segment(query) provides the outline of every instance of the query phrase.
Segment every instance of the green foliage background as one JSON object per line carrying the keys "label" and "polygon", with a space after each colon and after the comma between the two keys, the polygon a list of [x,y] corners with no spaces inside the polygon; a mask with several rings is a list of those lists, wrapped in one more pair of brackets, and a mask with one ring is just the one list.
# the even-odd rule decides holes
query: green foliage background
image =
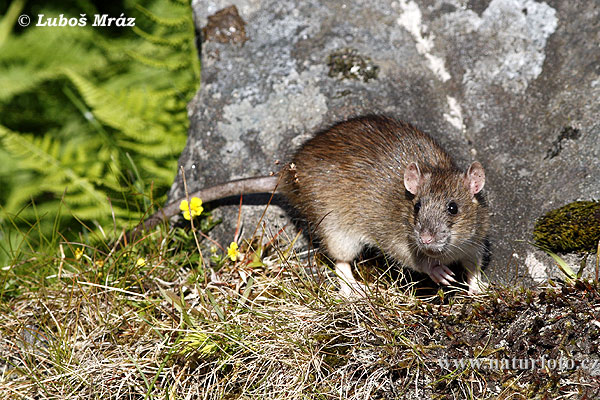
{"label": "green foliage background", "polygon": [[[198,87],[200,66],[196,49],[191,8],[186,0],[124,1],[105,4],[101,1],[75,0],[57,2],[15,0],[0,6],[0,266],[13,265],[41,247],[56,247],[58,242],[94,232],[111,236],[138,222],[152,206],[163,201],[175,175],[178,157],[185,144],[188,125],[186,106]],[[80,18],[80,14],[86,14],[87,27],[35,27],[38,13],[50,17]],[[93,27],[94,14],[102,14],[117,17],[122,13],[127,17],[135,17],[135,27]],[[16,22],[21,13],[31,16],[31,26],[22,29]]]}

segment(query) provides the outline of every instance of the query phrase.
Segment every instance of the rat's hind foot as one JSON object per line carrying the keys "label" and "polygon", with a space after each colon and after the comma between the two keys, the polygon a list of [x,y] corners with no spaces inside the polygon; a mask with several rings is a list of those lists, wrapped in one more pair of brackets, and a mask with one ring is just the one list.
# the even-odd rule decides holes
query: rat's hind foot
{"label": "rat's hind foot", "polygon": [[366,297],[368,287],[356,281],[352,273],[351,267],[349,263],[347,262],[338,261],[336,264],[336,273],[338,277],[340,284],[340,290],[339,292],[341,296],[346,298],[359,297]]}
{"label": "rat's hind foot", "polygon": [[368,290],[368,286],[363,284],[356,281],[348,282],[340,278],[339,280],[340,284],[339,295],[344,298],[348,298],[367,297]]}
{"label": "rat's hind foot", "polygon": [[475,272],[471,272],[469,269],[467,275],[468,295],[475,295],[480,294],[489,288],[489,284],[481,280],[481,274],[479,270],[475,268]]}

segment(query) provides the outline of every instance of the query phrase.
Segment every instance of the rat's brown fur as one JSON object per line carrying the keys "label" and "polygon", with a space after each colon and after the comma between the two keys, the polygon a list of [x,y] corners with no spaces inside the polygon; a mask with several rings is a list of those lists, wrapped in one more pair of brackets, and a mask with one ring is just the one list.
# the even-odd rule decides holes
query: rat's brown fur
{"label": "rat's brown fur", "polygon": [[[481,197],[471,195],[463,173],[458,169],[449,155],[430,137],[409,124],[381,116],[366,116],[346,121],[318,134],[299,149],[284,172],[281,189],[291,203],[313,224],[331,256],[345,264],[351,262],[365,245],[376,246],[404,265],[414,270],[430,274],[430,269],[438,263],[446,265],[459,261],[467,269],[470,291],[476,293],[485,240],[489,227],[489,217],[486,205]],[[419,229],[438,231],[450,238],[443,250],[425,254],[418,243]],[[410,163],[416,163],[424,178],[417,192],[412,194],[405,189],[404,172]],[[457,215],[449,215],[446,209],[449,201],[456,202],[460,211]],[[423,204],[417,217],[414,207],[418,200]]]}

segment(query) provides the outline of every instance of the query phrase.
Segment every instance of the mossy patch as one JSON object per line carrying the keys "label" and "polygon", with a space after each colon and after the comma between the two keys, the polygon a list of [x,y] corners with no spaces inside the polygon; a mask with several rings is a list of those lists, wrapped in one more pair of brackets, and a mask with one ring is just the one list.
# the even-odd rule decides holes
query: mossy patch
{"label": "mossy patch", "polygon": [[567,253],[570,252],[596,252],[600,238],[600,202],[596,201],[576,201],[549,212],[545,215],[537,220],[534,229],[533,234],[535,242],[540,246],[555,252]]}
{"label": "mossy patch", "polygon": [[377,77],[379,67],[368,57],[360,55],[356,49],[344,48],[330,54],[328,58],[327,63],[330,69],[329,72],[329,77],[336,77],[340,79],[349,79],[362,80],[367,83],[370,79],[376,79]]}

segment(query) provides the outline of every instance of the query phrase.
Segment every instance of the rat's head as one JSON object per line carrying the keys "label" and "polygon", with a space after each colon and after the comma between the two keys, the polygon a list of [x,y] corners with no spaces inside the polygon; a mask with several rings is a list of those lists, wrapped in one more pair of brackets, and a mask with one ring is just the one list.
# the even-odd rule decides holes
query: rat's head
{"label": "rat's head", "polygon": [[417,163],[413,162],[407,166],[404,172],[404,185],[407,191],[412,195],[413,214],[410,220],[414,227],[412,239],[418,250],[428,256],[442,260],[455,258],[460,255],[466,245],[477,246],[476,236],[487,230],[481,226],[487,226],[487,210],[483,210],[482,198],[478,195],[485,185],[485,174],[482,165],[478,162],[473,162],[465,173],[454,170],[440,170],[422,171]]}

